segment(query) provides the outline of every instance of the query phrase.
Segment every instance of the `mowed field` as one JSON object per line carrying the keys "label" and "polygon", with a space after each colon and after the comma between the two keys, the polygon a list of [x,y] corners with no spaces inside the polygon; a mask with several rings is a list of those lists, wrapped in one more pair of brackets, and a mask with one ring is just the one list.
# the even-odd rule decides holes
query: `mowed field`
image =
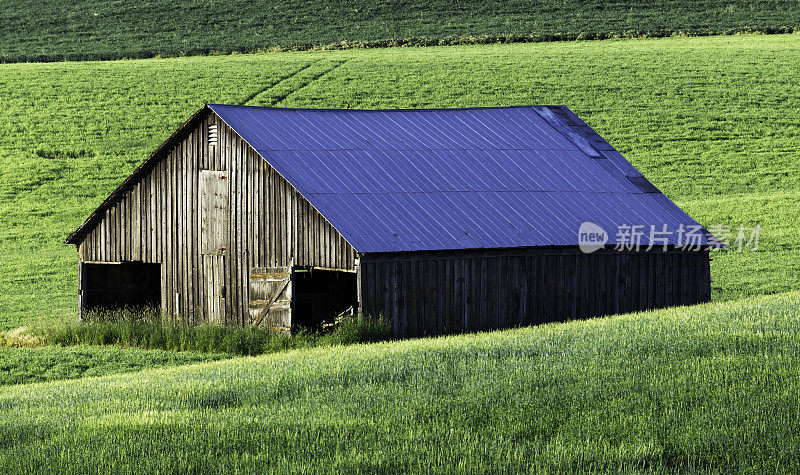
{"label": "mowed field", "polygon": [[497,0],[452,2],[444,0],[332,0],[323,2],[311,0],[142,0],[135,2],[104,0],[18,2],[14,0],[0,0],[0,62],[47,61],[133,58],[218,52],[251,52],[269,49],[348,48],[400,45],[434,45],[491,42],[543,41],[623,37],[721,34],[751,32],[792,32],[800,28],[800,4],[794,0],[673,0],[668,2],[589,0],[552,1],[546,0]]}
{"label": "mowed field", "polygon": [[720,300],[800,289],[800,257],[798,207],[800,196],[799,131],[800,84],[797,80],[800,35],[773,35],[417,48],[400,48],[96,62],[0,65],[0,296],[0,330],[76,319],[77,257],[75,250],[61,242],[117,184],[204,102],[309,107],[399,108],[553,104],[568,105],[633,162],[651,181],[705,226],[762,226],[758,252],[719,252],[712,263],[713,299]]}
{"label": "mowed field", "polygon": [[299,351],[128,374],[0,388],[0,469],[4,473],[548,473],[607,471],[662,473],[708,472],[798,473],[800,444],[800,293],[794,293],[474,335]]}

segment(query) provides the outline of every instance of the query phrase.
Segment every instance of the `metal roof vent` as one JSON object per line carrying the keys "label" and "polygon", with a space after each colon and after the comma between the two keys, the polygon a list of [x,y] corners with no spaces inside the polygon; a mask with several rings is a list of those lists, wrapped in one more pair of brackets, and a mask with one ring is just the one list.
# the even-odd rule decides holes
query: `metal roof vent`
{"label": "metal roof vent", "polygon": [[659,190],[643,176],[627,176],[628,179],[641,190],[645,193],[660,193],[660,190]]}
{"label": "metal roof vent", "polygon": [[217,146],[218,142],[218,126],[216,125],[209,125],[208,130],[208,140],[209,146]]}

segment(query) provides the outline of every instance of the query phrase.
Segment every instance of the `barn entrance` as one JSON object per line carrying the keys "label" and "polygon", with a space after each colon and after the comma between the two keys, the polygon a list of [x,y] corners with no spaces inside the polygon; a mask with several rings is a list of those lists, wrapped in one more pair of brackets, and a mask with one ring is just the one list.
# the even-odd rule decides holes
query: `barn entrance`
{"label": "barn entrance", "polygon": [[296,269],[294,273],[294,308],[295,316],[293,320],[294,325],[308,329],[319,330],[332,323],[338,315],[354,312],[358,307],[356,273],[316,268]]}
{"label": "barn entrance", "polygon": [[251,325],[287,332],[303,328],[313,330],[320,330],[334,322],[338,315],[356,311],[358,305],[357,294],[356,273],[326,269],[285,266],[281,267],[252,267],[249,278],[249,315]]}
{"label": "barn entrance", "polygon": [[118,263],[84,263],[81,267],[81,311],[124,308],[141,309],[146,307],[159,308],[161,303],[160,264],[137,262],[122,262]]}

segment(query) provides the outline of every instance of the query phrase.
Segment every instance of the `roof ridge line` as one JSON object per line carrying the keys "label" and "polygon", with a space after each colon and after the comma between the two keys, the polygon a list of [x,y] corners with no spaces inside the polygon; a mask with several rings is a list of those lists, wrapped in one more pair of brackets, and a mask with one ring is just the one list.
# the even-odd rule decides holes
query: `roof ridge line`
{"label": "roof ridge line", "polygon": [[567,107],[563,105],[543,104],[523,104],[503,106],[473,106],[461,107],[405,108],[368,109],[356,108],[327,108],[311,107],[307,108],[297,107],[285,107],[263,106],[206,103],[207,106],[212,108],[216,107],[262,109],[273,110],[298,111],[337,112],[409,112],[432,111],[450,111],[473,110],[502,109],[516,109],[540,107]]}

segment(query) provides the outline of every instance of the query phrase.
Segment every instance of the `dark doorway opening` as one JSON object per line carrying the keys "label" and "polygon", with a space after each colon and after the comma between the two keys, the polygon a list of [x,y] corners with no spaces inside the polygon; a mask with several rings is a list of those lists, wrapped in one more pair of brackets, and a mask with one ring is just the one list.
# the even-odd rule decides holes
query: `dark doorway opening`
{"label": "dark doorway opening", "polygon": [[127,307],[137,309],[148,307],[159,308],[161,304],[160,264],[156,264],[137,262],[123,262],[121,263],[88,263],[82,264],[82,310],[110,309]]}
{"label": "dark doorway opening", "polygon": [[314,330],[321,330],[324,324],[333,323],[336,316],[356,310],[358,306],[357,295],[357,280],[356,273],[310,268],[308,269],[295,269],[293,273],[294,312],[293,325]]}

